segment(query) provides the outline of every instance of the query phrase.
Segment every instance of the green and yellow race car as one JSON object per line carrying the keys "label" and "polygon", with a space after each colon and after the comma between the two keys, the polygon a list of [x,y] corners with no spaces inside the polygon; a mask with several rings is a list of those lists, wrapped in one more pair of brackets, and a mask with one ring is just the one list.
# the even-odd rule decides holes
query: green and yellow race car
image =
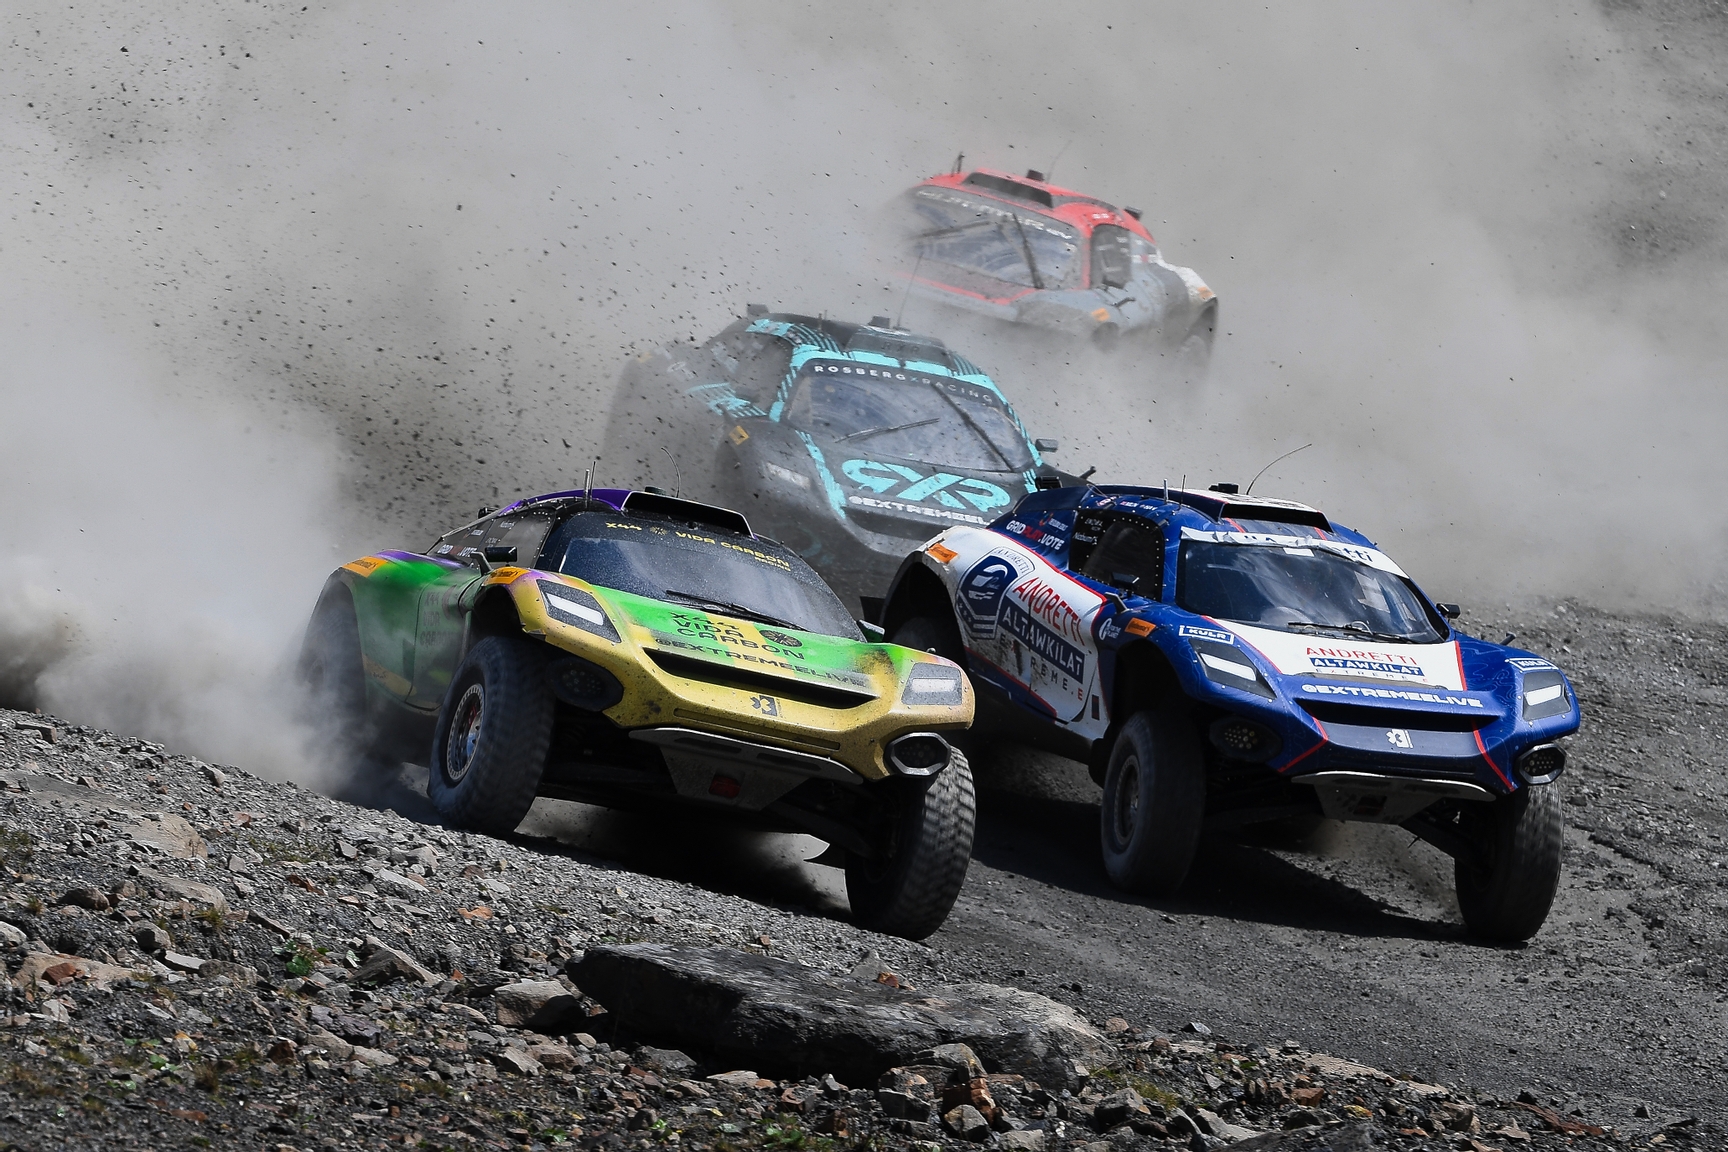
{"label": "green and yellow race car", "polygon": [[739,513],[652,492],[594,489],[527,498],[447,533],[423,554],[388,550],[345,564],[329,578],[307,629],[299,670],[310,699],[358,772],[428,759],[430,798],[453,825],[501,834],[516,827],[538,794],[622,809],[700,808],[761,829],[809,833],[831,844],[822,860],[844,865],[853,915],[864,926],[917,939],[934,931],[945,918],[966,876],[975,819],[973,782],[966,759],[942,735],[969,727],[975,706],[971,685],[956,665],[938,656],[870,640],[827,585],[793,551],[754,533]]}

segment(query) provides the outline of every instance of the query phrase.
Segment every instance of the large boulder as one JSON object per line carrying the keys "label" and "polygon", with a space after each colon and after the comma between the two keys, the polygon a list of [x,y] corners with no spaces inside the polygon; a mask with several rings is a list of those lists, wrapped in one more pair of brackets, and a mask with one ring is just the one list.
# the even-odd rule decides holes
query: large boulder
{"label": "large boulder", "polygon": [[914,1062],[917,1055],[947,1044],[967,1044],[992,1070],[1018,1073],[1051,1087],[1077,1087],[1088,1068],[1113,1061],[1115,1052],[1100,1033],[1068,1007],[1037,994],[984,983],[906,991],[727,948],[648,944],[590,947],[571,972],[582,991],[605,1006],[621,1026],[649,1038],[712,1053],[721,1059],[790,1076],[831,1072],[848,1083],[872,1083],[885,1069]]}

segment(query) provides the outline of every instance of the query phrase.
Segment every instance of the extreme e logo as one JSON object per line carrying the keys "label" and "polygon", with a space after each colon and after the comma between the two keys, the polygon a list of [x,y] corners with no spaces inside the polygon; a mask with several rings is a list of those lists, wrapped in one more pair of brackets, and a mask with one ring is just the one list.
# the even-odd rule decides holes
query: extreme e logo
{"label": "extreme e logo", "polygon": [[981,513],[1010,504],[1010,497],[1004,489],[987,481],[940,472],[927,476],[903,465],[855,458],[842,463],[841,470],[848,478],[879,495],[904,483],[905,487],[894,495],[897,500],[920,501],[932,498],[944,506],[959,509],[964,507],[963,500]]}

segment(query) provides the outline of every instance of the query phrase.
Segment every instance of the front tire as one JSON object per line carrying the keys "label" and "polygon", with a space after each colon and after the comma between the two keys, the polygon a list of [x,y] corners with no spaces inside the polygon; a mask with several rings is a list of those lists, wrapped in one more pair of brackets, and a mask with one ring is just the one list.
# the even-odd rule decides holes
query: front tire
{"label": "front tire", "polygon": [[1100,812],[1102,854],[1106,871],[1115,886],[1141,895],[1162,896],[1174,893],[1186,878],[1196,850],[1205,808],[1205,770],[1200,745],[1191,722],[1176,712],[1164,710],[1138,712],[1125,723],[1113,747],[1106,772]]}
{"label": "front tire", "polygon": [[434,736],[428,780],[428,794],[437,810],[458,827],[499,835],[512,831],[529,811],[543,773],[553,729],[554,699],[546,680],[544,645],[518,637],[494,636],[480,640],[459,665],[439,713]]}
{"label": "front tire", "polygon": [[862,927],[918,941],[928,936],[943,924],[963,885],[969,864],[976,819],[974,783],[965,755],[956,748],[951,763],[927,783],[902,776],[875,786],[903,788],[899,811],[895,814],[888,854],[872,861],[852,856],[846,865],[846,884],[855,922]]}
{"label": "front tire", "polygon": [[1562,806],[1556,785],[1531,785],[1495,801],[1480,823],[1478,838],[1479,857],[1455,861],[1455,886],[1465,925],[1476,936],[1504,943],[1520,943],[1534,936],[1545,921],[1558,888],[1563,846]]}

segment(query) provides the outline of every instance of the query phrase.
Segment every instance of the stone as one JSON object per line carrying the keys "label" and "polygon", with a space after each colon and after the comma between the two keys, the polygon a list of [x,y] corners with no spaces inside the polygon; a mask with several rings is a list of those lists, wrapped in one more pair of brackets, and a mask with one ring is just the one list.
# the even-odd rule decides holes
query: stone
{"label": "stone", "polygon": [[1108,1130],[1149,1112],[1142,1097],[1133,1088],[1124,1088],[1099,1100],[1094,1107],[1094,1123],[1101,1130]]}
{"label": "stone", "polygon": [[1380,1152],[1386,1138],[1386,1130],[1373,1121],[1355,1120],[1318,1129],[1312,1126],[1304,1126],[1296,1130],[1258,1134],[1227,1145],[1223,1139],[1213,1139],[1213,1146],[1230,1148],[1232,1152]]}
{"label": "stone", "polygon": [[406,855],[409,862],[419,864],[429,873],[435,872],[440,859],[439,853],[429,845],[423,845],[414,849],[409,850]]}
{"label": "stone", "polygon": [[541,1074],[544,1070],[540,1062],[525,1049],[506,1047],[497,1057],[495,1063],[510,1071],[526,1076],[535,1076]]}
{"label": "stone", "polygon": [[390,1067],[400,1062],[396,1056],[376,1049],[358,1045],[353,1047],[353,1060],[371,1068]]}
{"label": "stone", "polygon": [[930,1101],[911,1092],[886,1088],[882,1088],[877,1091],[877,1099],[885,1115],[894,1118],[926,1123],[930,1118],[933,1109]]}
{"label": "stone", "polygon": [[380,887],[412,899],[426,895],[427,889],[424,884],[410,877],[389,869],[380,869],[373,878],[373,882]]}
{"label": "stone", "polygon": [[223,912],[228,910],[227,900],[218,888],[208,885],[141,869],[139,875],[140,880],[149,888],[166,892],[174,898],[181,899]]}
{"label": "stone", "polygon": [[605,1006],[621,1026],[639,1035],[753,1063],[772,1061],[771,1071],[793,1077],[831,1072],[850,1083],[873,1083],[885,1069],[906,1064],[917,1054],[952,1044],[966,1044],[983,1064],[1022,1075],[1048,1086],[1078,1088],[1085,1078],[1077,1066],[1109,1064],[1116,1054],[1104,1037],[1070,1008],[1035,993],[987,984],[927,987],[913,994],[734,949],[687,945],[637,944],[591,946],[570,969],[582,990]]}
{"label": "stone", "polygon": [[1202,1036],[1210,1036],[1213,1032],[1208,1026],[1200,1022],[1191,1022],[1183,1026],[1183,1031]]}
{"label": "stone", "polygon": [[1298,1087],[1291,1090],[1290,1095],[1292,1102],[1301,1107],[1310,1108],[1317,1106],[1324,1102],[1326,1098],[1326,1089],[1319,1087]]}
{"label": "stone", "polygon": [[307,1044],[314,1047],[323,1049],[339,1062],[347,1062],[352,1056],[356,1047],[322,1027],[315,1027],[308,1033]]}
{"label": "stone", "polygon": [[130,969],[73,955],[57,953],[30,952],[26,955],[13,979],[14,986],[27,990],[31,989],[49,973],[53,973],[48,982],[56,985],[76,979],[88,979],[93,985],[104,986],[120,980],[134,978],[139,974]]}
{"label": "stone", "polygon": [[964,1043],[951,1043],[937,1046],[913,1056],[912,1063],[919,1065],[932,1065],[950,1069],[960,1074],[960,1079],[969,1080],[985,1077],[986,1072],[982,1063],[972,1049]]}
{"label": "stone", "polygon": [[1011,1152],[1043,1152],[1046,1146],[1046,1134],[1043,1130],[1030,1129],[1003,1133],[999,1137],[1000,1147]]}
{"label": "stone", "polygon": [[426,985],[439,983],[439,977],[420,965],[413,958],[398,950],[387,947],[379,947],[360,965],[353,978],[355,982],[366,984],[386,984],[401,980],[417,981]]}
{"label": "stone", "polygon": [[642,1067],[675,1078],[684,1076],[696,1069],[696,1062],[682,1051],[641,1046],[635,1052],[636,1063]]}
{"label": "stone", "polygon": [[193,974],[198,974],[208,961],[203,958],[167,950],[162,958],[163,963],[176,970]]}
{"label": "stone", "polygon": [[707,1079],[713,1082],[737,1088],[754,1088],[760,1079],[756,1071],[740,1069],[711,1075]]}
{"label": "stone", "polygon": [[1255,1130],[1230,1123],[1214,1112],[1203,1108],[1195,1107],[1192,1111],[1207,1134],[1233,1143],[1260,1134]]}
{"label": "stone", "polygon": [[580,1062],[575,1052],[566,1045],[548,1042],[529,1045],[527,1054],[545,1067],[557,1071],[569,1071],[577,1067]]}
{"label": "stone", "polygon": [[970,1105],[961,1105],[944,1114],[942,1121],[944,1128],[952,1134],[968,1141],[982,1143],[987,1139],[990,1131],[988,1122],[978,1110]]}
{"label": "stone", "polygon": [[523,1027],[544,1033],[560,1032],[583,1018],[579,999],[569,988],[555,980],[519,981],[499,987],[493,993],[498,1022],[508,1027]]}
{"label": "stone", "polygon": [[145,845],[173,858],[208,858],[208,846],[193,826],[181,817],[171,814],[155,814],[121,832],[136,843]]}
{"label": "stone", "polygon": [[22,930],[6,921],[0,920],[0,946],[8,950],[13,950],[23,947],[27,941],[27,934]]}
{"label": "stone", "polygon": [[212,765],[204,765],[203,769],[207,778],[214,787],[219,789],[224,786],[228,778],[226,773]]}
{"label": "stone", "polygon": [[173,946],[174,941],[167,929],[153,923],[144,923],[133,930],[133,939],[141,951],[147,954],[160,954]]}
{"label": "stone", "polygon": [[108,896],[95,888],[80,887],[68,890],[60,896],[56,903],[62,906],[70,905],[97,912],[106,911],[112,906]]}

